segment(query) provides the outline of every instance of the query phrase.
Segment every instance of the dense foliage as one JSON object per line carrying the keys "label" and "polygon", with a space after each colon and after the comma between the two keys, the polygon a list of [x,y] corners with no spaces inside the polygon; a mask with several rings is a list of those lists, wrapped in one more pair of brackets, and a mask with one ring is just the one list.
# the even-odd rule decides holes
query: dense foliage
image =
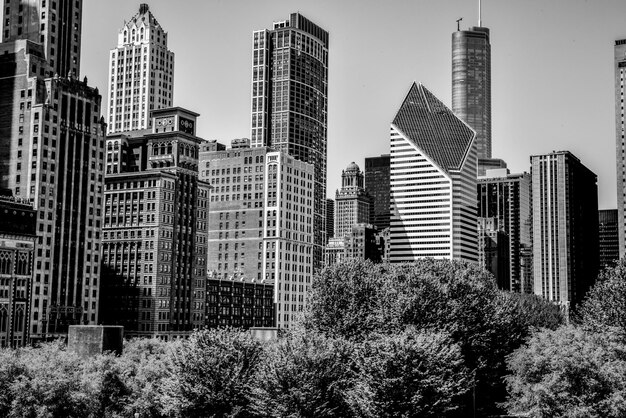
{"label": "dense foliage", "polygon": [[[0,416],[59,417],[205,417],[450,417],[481,416],[503,413],[499,406],[506,400],[506,359],[538,328],[556,329],[563,322],[558,309],[538,298],[498,291],[491,275],[472,263],[425,259],[412,264],[387,265],[356,261],[341,264],[325,269],[314,279],[307,309],[294,329],[282,333],[278,339],[263,343],[253,339],[248,332],[232,329],[196,331],[188,340],[167,343],[155,340],[135,340],[126,342],[123,355],[106,354],[88,359],[81,359],[66,351],[63,345],[49,344],[42,347],[0,351]],[[506,407],[522,409],[511,397]],[[515,378],[508,379],[512,391]]]}
{"label": "dense foliage", "polygon": [[511,374],[507,378],[508,398],[506,405],[509,413],[532,417],[626,417],[626,263],[623,259],[617,265],[602,272],[596,284],[591,290],[576,315],[576,324],[552,330],[544,329],[534,334],[524,345],[508,357],[508,366]]}
{"label": "dense foliage", "polygon": [[611,327],[626,335],[626,259],[619,262],[614,266],[603,271],[600,275],[595,286],[591,289],[580,310],[579,314],[583,325],[593,330],[599,331]]}
{"label": "dense foliage", "polygon": [[532,417],[626,417],[626,345],[613,334],[586,332],[579,328],[570,326],[561,328],[555,331],[543,330],[532,337],[526,346],[518,350],[510,357],[509,366],[513,373],[507,380],[510,396],[507,406],[511,413]]}
{"label": "dense foliage", "polygon": [[499,291],[492,276],[472,263],[457,261],[423,259],[411,264],[373,264],[369,262],[353,261],[326,268],[314,283],[302,325],[307,329],[327,335],[347,339],[358,343],[373,338],[376,334],[399,335],[409,327],[423,331],[430,331],[446,335],[450,343],[459,348],[463,366],[470,371],[471,377],[463,380],[465,397],[452,397],[455,403],[445,415],[453,415],[452,411],[457,409],[459,416],[467,416],[476,411],[483,415],[500,413],[499,404],[506,399],[506,387],[503,379],[506,374],[506,356],[518,348],[535,328],[555,329],[564,321],[558,308],[536,297]]}

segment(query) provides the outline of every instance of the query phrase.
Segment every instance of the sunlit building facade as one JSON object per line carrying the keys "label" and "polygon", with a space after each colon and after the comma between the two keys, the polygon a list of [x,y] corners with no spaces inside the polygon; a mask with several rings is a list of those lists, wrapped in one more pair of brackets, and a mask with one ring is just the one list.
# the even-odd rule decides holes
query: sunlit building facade
{"label": "sunlit building facade", "polygon": [[174,53],[168,49],[168,36],[149,9],[148,5],[142,3],[137,14],[130,19],[118,33],[118,46],[110,51],[109,62],[109,86],[106,104],[108,111],[108,133],[150,129],[152,120],[150,114],[151,110],[171,107],[173,102],[174,60]]}
{"label": "sunlit building facade", "polygon": [[615,119],[616,141],[616,162],[617,184],[618,235],[619,239],[619,257],[622,258],[626,255],[626,238],[625,234],[626,226],[626,113],[624,105],[626,70],[626,39],[615,40],[614,50],[615,98]]}
{"label": "sunlit building facade", "polygon": [[102,259],[101,323],[108,325],[123,325],[125,335],[168,339],[188,336],[193,330],[204,326],[206,310],[208,218],[210,186],[198,179],[200,139],[195,135],[196,113],[180,108],[170,108],[153,111],[152,133],[131,135],[123,133],[106,136],[106,180]]}
{"label": "sunlit building facade", "polygon": [[[313,277],[313,191],[314,165],[297,160],[283,152],[266,147],[253,147],[239,146],[228,149],[205,153],[201,162],[204,173],[200,176],[212,186],[210,205],[208,251],[210,255],[207,266],[210,278],[216,280],[234,279],[249,283],[272,285],[274,290],[273,306],[263,306],[263,310],[254,314],[253,322],[259,320],[264,323],[271,309],[274,315],[273,327],[288,328],[304,308]],[[214,306],[219,312],[223,306]],[[213,310],[213,305],[209,304],[208,309]]]}
{"label": "sunlit building facade", "polygon": [[391,125],[390,139],[391,143],[391,214],[389,262],[408,262],[423,257],[460,259],[477,262],[476,171],[476,149],[474,140],[475,132],[422,85],[413,83]]}
{"label": "sunlit building facade", "polygon": [[292,13],[287,20],[276,22],[271,30],[260,30],[253,33],[252,98],[251,119],[251,147],[271,146],[315,167],[313,229],[314,237],[313,260],[316,272],[322,265],[323,248],[326,243],[327,120],[328,92],[328,59],[329,33],[298,13]]}

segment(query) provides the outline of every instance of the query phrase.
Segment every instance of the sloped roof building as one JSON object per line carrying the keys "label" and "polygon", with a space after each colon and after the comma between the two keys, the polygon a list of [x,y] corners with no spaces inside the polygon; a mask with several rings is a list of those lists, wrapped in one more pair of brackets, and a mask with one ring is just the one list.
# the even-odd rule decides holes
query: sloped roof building
{"label": "sloped roof building", "polygon": [[390,262],[407,262],[423,257],[458,259],[477,261],[476,175],[477,163],[475,132],[421,84],[413,83],[391,125],[390,139],[391,157],[391,191]]}

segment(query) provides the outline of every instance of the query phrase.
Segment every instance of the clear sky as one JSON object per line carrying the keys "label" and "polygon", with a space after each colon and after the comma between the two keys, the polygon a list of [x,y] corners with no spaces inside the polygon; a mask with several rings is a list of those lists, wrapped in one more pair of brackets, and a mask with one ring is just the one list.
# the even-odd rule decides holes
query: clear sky
{"label": "clear sky", "polygon": [[[389,125],[413,81],[421,82],[445,103],[451,106],[451,33],[456,30],[456,19],[463,17],[461,28],[477,25],[478,1],[460,0],[272,0],[154,0],[147,3],[169,36],[169,47],[175,54],[174,104],[200,113],[198,135],[206,139],[216,139],[229,145],[232,138],[250,137],[251,34],[253,30],[271,28],[273,21],[286,20],[291,12],[298,11],[330,32],[328,130],[328,194],[331,198],[341,183],[341,170],[354,160],[363,170],[364,158],[389,152]],[[626,0],[482,0],[482,24],[491,30],[492,60],[492,126],[493,156],[506,160],[512,172],[529,171],[529,156],[557,150],[569,150],[598,175],[599,208],[614,208],[616,203],[613,45],[615,39],[626,38]],[[84,0],[81,75],[107,95],[108,51],[116,46],[118,30],[138,11],[139,3],[127,0]]]}

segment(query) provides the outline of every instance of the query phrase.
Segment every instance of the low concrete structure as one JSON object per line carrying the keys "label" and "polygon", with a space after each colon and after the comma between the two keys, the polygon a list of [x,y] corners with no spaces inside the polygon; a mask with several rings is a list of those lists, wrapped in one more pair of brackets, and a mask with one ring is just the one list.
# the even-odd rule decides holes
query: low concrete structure
{"label": "low concrete structure", "polygon": [[278,337],[278,328],[262,327],[250,327],[249,330],[254,338],[262,342],[272,341]]}
{"label": "low concrete structure", "polygon": [[77,354],[82,357],[87,357],[101,354],[106,351],[112,351],[119,355],[122,355],[123,345],[123,326],[78,325],[69,326],[68,339],[68,350]]}

